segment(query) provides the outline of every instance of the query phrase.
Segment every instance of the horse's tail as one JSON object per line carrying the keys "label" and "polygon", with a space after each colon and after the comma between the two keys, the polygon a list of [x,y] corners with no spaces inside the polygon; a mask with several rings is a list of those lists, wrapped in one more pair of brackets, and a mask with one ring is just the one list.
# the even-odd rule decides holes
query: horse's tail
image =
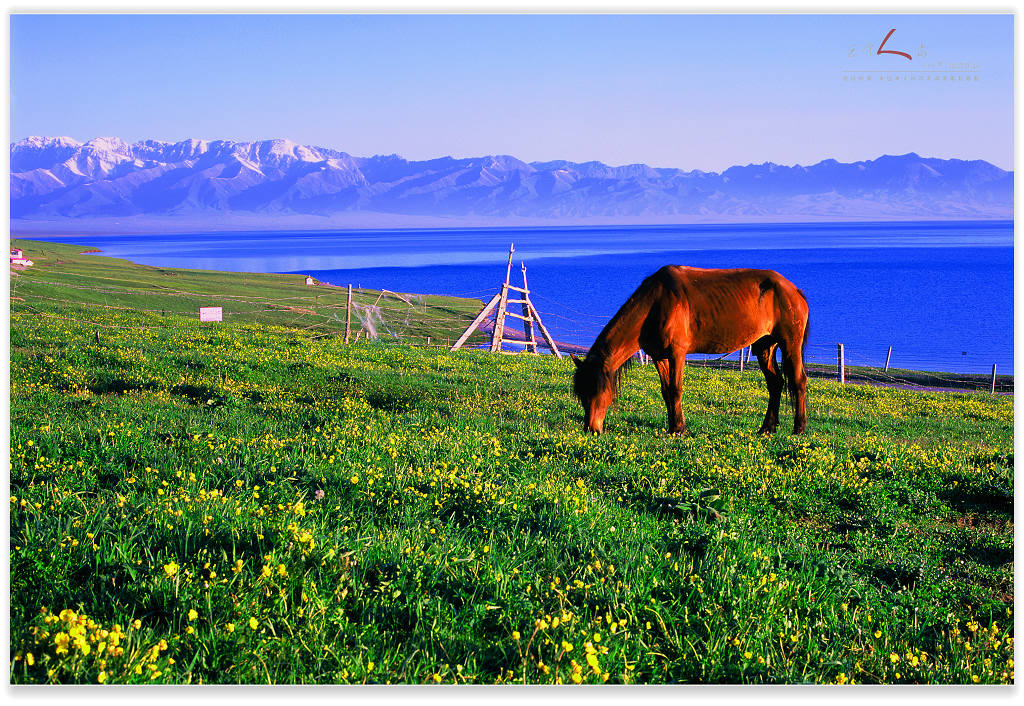
{"label": "horse's tail", "polygon": [[[808,309],[808,314],[804,322],[804,329],[801,350],[801,362],[804,362],[809,332],[809,306]],[[807,300],[806,296],[802,290],[797,289],[797,291],[803,299],[806,306]]]}
{"label": "horse's tail", "polygon": [[[796,379],[794,368],[787,355],[781,367],[780,373],[784,387],[788,390],[789,394],[790,403],[793,409],[797,408],[798,381]],[[804,321],[804,328],[800,350],[800,361],[802,365],[805,360],[807,343],[809,334],[809,308],[807,317]],[[806,304],[807,302],[806,296],[802,290],[796,289],[797,293],[799,294]]]}
{"label": "horse's tail", "polygon": [[[796,379],[795,370],[790,357],[790,352],[783,346],[781,351],[783,359],[778,367],[783,389],[787,390],[791,407],[795,410],[797,406],[798,383]],[[805,359],[807,342],[809,334],[809,313],[804,322],[804,329],[800,349],[800,360],[802,364]],[[802,290],[796,289],[798,293],[806,304],[808,300]]]}

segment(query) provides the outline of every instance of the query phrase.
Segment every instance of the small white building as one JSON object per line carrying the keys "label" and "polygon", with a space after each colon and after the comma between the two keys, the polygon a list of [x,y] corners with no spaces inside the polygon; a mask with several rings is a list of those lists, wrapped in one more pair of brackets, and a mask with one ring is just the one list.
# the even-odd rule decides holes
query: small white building
{"label": "small white building", "polygon": [[12,248],[10,251],[10,264],[25,267],[32,266],[34,262],[25,258],[21,249]]}
{"label": "small white building", "polygon": [[308,285],[313,285],[315,284],[314,280],[311,276],[307,276],[305,279],[305,284]]}

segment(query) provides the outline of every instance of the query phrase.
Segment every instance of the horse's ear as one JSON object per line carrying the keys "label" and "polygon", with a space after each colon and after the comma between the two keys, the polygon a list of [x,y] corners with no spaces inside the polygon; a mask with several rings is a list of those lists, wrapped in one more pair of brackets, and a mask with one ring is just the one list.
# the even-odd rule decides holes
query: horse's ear
{"label": "horse's ear", "polygon": [[577,368],[583,365],[583,361],[574,354],[570,354],[570,356]]}

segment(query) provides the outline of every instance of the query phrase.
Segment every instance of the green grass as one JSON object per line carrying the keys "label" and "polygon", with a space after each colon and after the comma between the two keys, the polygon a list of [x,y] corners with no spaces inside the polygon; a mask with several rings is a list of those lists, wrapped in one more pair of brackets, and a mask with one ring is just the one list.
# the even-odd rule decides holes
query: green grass
{"label": "green grass", "polygon": [[808,435],[755,436],[767,399],[760,374],[689,367],[683,401],[691,434],[670,438],[654,369],[635,368],[601,438],[582,434],[582,412],[570,394],[571,362],[544,356],[506,356],[321,337],[309,330],[249,322],[202,325],[177,317],[60,303],[28,297],[11,321],[11,680],[16,683],[602,683],[724,682],[735,683],[1007,683],[1013,681],[1013,403],[1008,397],[913,392],[810,381]]}
{"label": "green grass", "polygon": [[[21,248],[35,266],[11,274],[11,311],[41,314],[52,317],[73,314],[77,319],[93,321],[102,336],[104,329],[103,314],[124,311],[149,313],[146,325],[169,327],[192,326],[198,319],[198,308],[222,306],[225,322],[284,326],[323,335],[343,334],[346,326],[347,289],[343,287],[305,285],[305,275],[285,274],[235,273],[142,266],[125,260],[82,253],[84,246],[15,239],[11,247]],[[416,344],[454,342],[482,308],[480,300],[430,295],[393,293],[357,288],[353,282],[354,312],[351,323],[351,337],[355,339],[367,317],[377,336]],[[467,347],[488,340],[478,332],[467,342]]]}

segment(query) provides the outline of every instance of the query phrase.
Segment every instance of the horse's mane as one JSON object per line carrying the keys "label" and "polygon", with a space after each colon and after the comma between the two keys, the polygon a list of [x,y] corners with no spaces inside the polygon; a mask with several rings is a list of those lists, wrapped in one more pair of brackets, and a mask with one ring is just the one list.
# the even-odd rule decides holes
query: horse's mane
{"label": "horse's mane", "polygon": [[636,356],[630,356],[615,372],[612,376],[613,394],[613,402],[617,402],[620,390],[621,382],[628,372],[632,370],[637,361]]}
{"label": "horse's mane", "polygon": [[574,375],[573,391],[578,400],[584,404],[595,396],[600,389],[611,386],[613,397],[613,404],[618,398],[621,382],[625,373],[633,367],[635,359],[632,355],[617,369],[610,374],[604,370],[603,362],[611,355],[617,331],[630,320],[645,315],[649,308],[654,289],[661,284],[664,268],[645,279],[601,331],[584,360],[579,363]]}
{"label": "horse's mane", "polygon": [[605,372],[600,361],[589,356],[576,368],[573,380],[573,394],[582,404],[590,400],[597,394],[598,390],[609,384],[612,388],[613,402],[617,402],[622,380],[626,373],[634,367],[637,358],[631,356],[618,369],[611,373]]}

